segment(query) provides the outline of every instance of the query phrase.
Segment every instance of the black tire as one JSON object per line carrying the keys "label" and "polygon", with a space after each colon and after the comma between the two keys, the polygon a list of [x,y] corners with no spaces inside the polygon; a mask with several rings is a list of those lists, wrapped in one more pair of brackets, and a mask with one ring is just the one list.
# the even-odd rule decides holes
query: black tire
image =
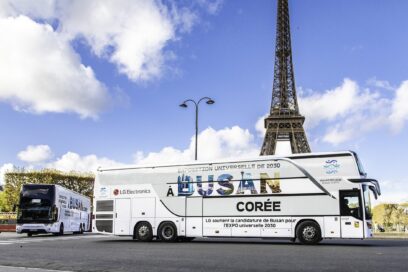
{"label": "black tire", "polygon": [[62,222],[60,225],[60,228],[58,234],[59,236],[63,236],[64,234],[64,226]]}
{"label": "black tire", "polygon": [[296,232],[297,237],[302,244],[312,245],[315,244],[319,243],[322,239],[321,232],[319,225],[315,222],[311,221],[305,221],[303,222],[298,225]]}
{"label": "black tire", "polygon": [[148,242],[152,241],[153,237],[153,233],[151,225],[147,222],[141,222],[136,225],[134,232],[134,239],[144,242]]}
{"label": "black tire", "polygon": [[160,225],[158,232],[158,237],[161,241],[168,242],[173,242],[177,241],[178,237],[177,233],[177,229],[173,222],[166,222]]}
{"label": "black tire", "polygon": [[27,233],[28,238],[29,237],[32,237],[33,234],[31,233]]}
{"label": "black tire", "polygon": [[83,233],[82,228],[82,224],[80,224],[78,231],[72,233],[75,234],[82,234]]}
{"label": "black tire", "polygon": [[84,224],[81,224],[80,227],[80,233],[78,234],[83,234],[84,232]]}

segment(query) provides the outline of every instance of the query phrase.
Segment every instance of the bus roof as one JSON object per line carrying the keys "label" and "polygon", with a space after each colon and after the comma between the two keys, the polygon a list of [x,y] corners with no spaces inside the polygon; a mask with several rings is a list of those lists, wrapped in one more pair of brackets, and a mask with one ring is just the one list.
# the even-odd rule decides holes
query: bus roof
{"label": "bus roof", "polygon": [[133,165],[118,167],[104,168],[100,167],[96,170],[99,172],[107,171],[126,170],[136,169],[153,168],[175,167],[186,166],[201,165],[205,164],[209,165],[225,163],[235,163],[249,161],[256,161],[275,160],[280,158],[297,159],[315,158],[324,157],[349,156],[355,156],[355,152],[351,151],[341,151],[337,152],[324,152],[310,153],[292,154],[288,156],[279,156],[273,155],[261,156],[249,158],[245,158],[234,160],[228,159],[209,161],[192,161],[179,163],[167,164],[161,164],[153,165],[155,164],[137,165]]}

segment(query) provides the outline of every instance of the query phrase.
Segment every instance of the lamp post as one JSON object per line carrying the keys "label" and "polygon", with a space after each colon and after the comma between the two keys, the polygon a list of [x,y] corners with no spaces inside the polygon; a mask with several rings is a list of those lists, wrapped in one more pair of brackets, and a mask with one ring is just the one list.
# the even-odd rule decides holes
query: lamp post
{"label": "lamp post", "polygon": [[195,105],[195,160],[197,160],[198,141],[198,113],[199,105],[202,101],[206,100],[206,104],[211,105],[215,103],[216,102],[212,99],[208,97],[202,97],[202,98],[198,100],[198,102],[195,101],[191,99],[189,99],[185,100],[182,104],[178,105],[183,108],[187,108],[188,107],[187,103],[191,102],[192,103]]}

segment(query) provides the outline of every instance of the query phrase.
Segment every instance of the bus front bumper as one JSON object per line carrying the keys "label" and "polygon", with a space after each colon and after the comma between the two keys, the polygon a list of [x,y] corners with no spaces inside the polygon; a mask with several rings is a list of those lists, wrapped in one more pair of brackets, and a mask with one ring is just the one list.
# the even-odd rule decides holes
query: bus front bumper
{"label": "bus front bumper", "polygon": [[16,232],[19,233],[49,233],[58,232],[58,227],[55,226],[55,224],[22,224],[16,226]]}

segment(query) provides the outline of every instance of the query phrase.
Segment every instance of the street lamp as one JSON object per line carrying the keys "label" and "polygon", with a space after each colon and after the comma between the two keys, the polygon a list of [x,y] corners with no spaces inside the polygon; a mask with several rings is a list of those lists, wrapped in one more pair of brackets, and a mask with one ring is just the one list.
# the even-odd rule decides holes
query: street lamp
{"label": "street lamp", "polygon": [[195,125],[195,160],[197,160],[198,141],[198,111],[199,105],[202,101],[206,100],[206,104],[211,105],[215,103],[216,102],[212,99],[208,97],[203,97],[197,102],[191,99],[189,99],[185,100],[182,104],[178,105],[183,108],[187,108],[188,107],[187,103],[192,102],[195,106],[195,118],[196,116]]}

